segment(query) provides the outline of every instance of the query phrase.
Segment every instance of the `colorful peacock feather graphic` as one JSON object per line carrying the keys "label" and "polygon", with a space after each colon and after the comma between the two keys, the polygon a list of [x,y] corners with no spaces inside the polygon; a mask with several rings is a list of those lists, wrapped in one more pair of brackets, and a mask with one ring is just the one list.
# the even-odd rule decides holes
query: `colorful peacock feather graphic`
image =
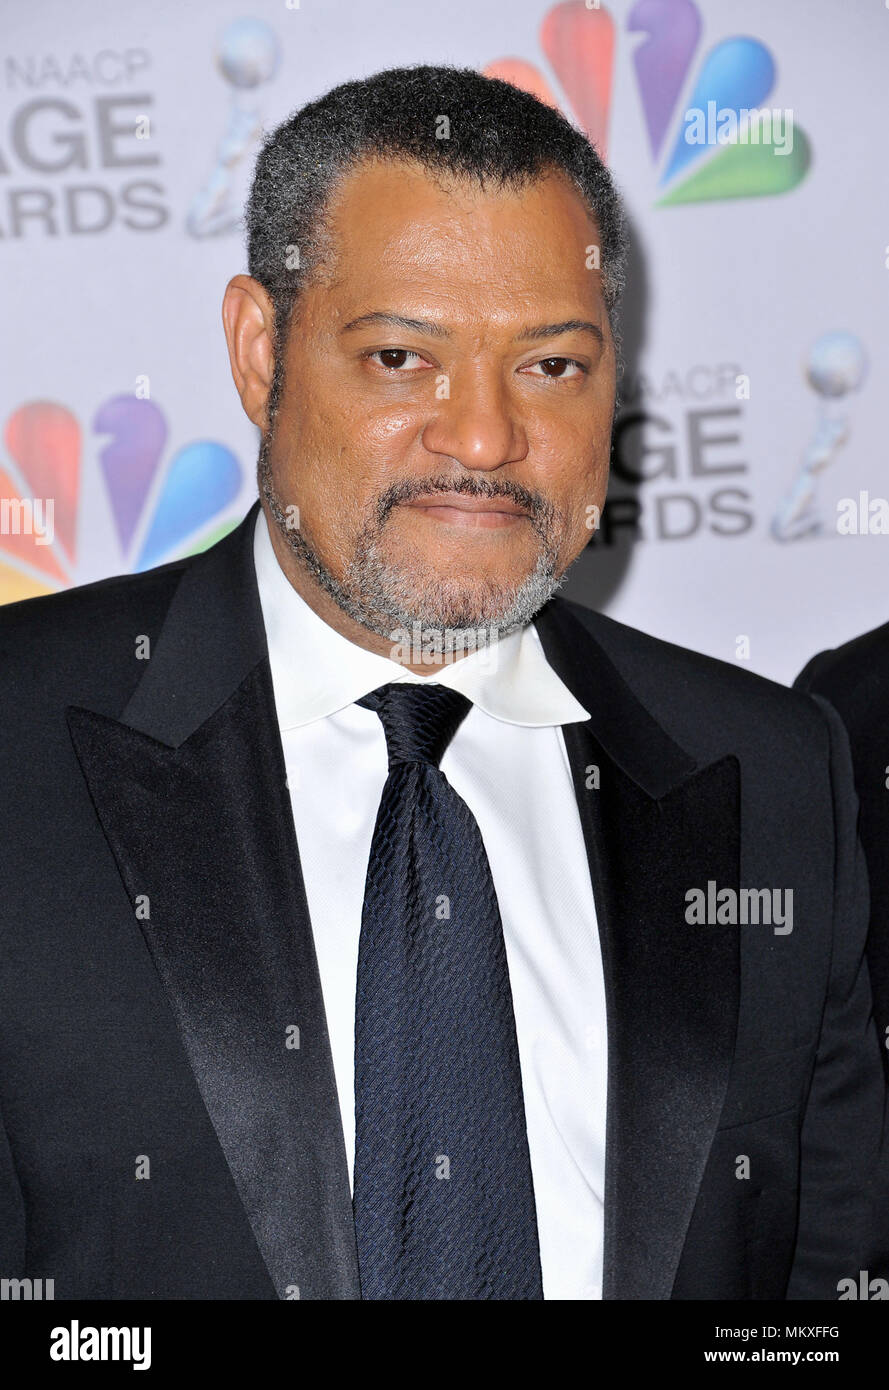
{"label": "colorful peacock feather graphic", "polygon": [[[806,133],[793,123],[791,148],[777,149],[773,142],[748,140],[744,113],[758,110],[774,88],[777,68],[769,49],[757,39],[744,36],[725,38],[705,53],[695,71],[702,31],[700,12],[692,0],[638,0],[629,13],[626,27],[630,34],[645,36],[633,51],[633,63],[652,159],[658,174],[658,206],[770,195],[791,191],[804,179],[812,160]],[[524,59],[503,58],[485,66],[486,75],[502,78],[572,115],[606,160],[615,46],[615,22],[605,7],[588,7],[584,0],[565,0],[544,14],[539,43],[564,97],[560,102],[547,75]],[[691,142],[686,118],[698,112],[718,114],[722,131],[735,131],[734,138]]]}
{"label": "colorful peacock feather graphic", "polygon": [[[242,471],[237,457],[223,444],[205,440],[186,444],[164,465],[168,428],[162,411],[155,402],[121,394],[103,402],[92,420],[92,431],[103,440],[98,455],[101,475],[120,549],[122,569],[143,570],[177,556],[205,548],[231,528],[231,520],[213,528],[212,523],[237,497],[242,485]],[[4,432],[5,458],[0,463],[0,602],[9,602],[62,588],[76,582],[78,551],[78,518],[81,495],[82,430],[77,417],[65,406],[53,401],[35,401],[21,405],[8,419]]]}
{"label": "colorful peacock feather graphic", "polygon": [[[688,138],[688,114],[712,111],[740,133],[744,112],[761,106],[775,88],[776,66],[769,49],[757,39],[740,35],[719,41],[699,58],[703,21],[694,0],[636,0],[625,26],[634,37],[633,65],[657,186],[658,207],[784,193],[799,185],[812,160],[805,133],[794,124],[792,148],[780,154],[768,143],[748,143],[739,138],[693,144]],[[162,411],[153,402],[121,394],[103,403],[90,425],[104,441],[99,452],[100,471],[121,553],[121,568],[140,570],[206,546],[230,529],[232,522],[211,525],[237,497],[243,481],[239,461],[227,447],[211,441],[190,442],[163,465],[168,430]],[[58,402],[36,401],[22,405],[8,420],[4,435],[5,457],[0,458],[0,603],[49,591],[77,582],[77,517],[81,503],[81,426],[73,413]],[[485,74],[505,79],[572,115],[606,159],[616,37],[614,20],[606,9],[583,0],[564,0],[548,10],[541,23],[540,44],[550,75],[525,59],[505,58],[486,65]],[[51,503],[53,531],[29,525]]]}

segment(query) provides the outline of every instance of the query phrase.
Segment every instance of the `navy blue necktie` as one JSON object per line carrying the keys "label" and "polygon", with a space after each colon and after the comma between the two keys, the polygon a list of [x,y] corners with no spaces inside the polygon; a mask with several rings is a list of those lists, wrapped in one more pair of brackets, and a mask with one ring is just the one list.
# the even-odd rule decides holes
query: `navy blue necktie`
{"label": "navy blue necktie", "polygon": [[466,697],[440,684],[392,683],[357,701],[378,713],[386,734],[389,766],[371,846],[360,937],[356,998],[355,1083],[356,1138],[353,1201],[362,1298],[381,1300],[542,1299],[542,1285],[534,1198],[514,1016],[502,926],[490,868],[477,821],[437,765],[472,704]]}

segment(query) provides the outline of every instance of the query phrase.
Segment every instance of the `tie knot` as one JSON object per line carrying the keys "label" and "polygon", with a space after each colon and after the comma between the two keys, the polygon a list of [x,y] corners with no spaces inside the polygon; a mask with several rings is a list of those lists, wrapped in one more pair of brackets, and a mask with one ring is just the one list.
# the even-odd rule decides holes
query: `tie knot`
{"label": "tie knot", "polygon": [[471,707],[471,701],[459,692],[438,683],[397,683],[385,684],[357,701],[357,705],[374,710],[380,717],[386,737],[390,771],[400,762],[425,762],[437,766],[455,733]]}

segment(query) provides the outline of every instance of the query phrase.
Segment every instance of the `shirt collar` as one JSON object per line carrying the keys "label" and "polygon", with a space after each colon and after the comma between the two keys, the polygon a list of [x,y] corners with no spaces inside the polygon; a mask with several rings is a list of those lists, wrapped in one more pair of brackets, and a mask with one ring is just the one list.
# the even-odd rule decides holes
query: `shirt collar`
{"label": "shirt collar", "polygon": [[289,582],[279,564],[270,539],[265,515],[260,507],[254,533],[254,562],[268,646],[279,727],[283,730],[299,727],[334,713],[387,682],[432,680],[458,690],[492,717],[508,723],[540,727],[584,721],[591,717],[548,663],[533,622],[497,642],[496,647],[469,654],[453,662],[434,665],[429,677],[417,675],[392,659],[372,653],[339,634],[310,607]]}

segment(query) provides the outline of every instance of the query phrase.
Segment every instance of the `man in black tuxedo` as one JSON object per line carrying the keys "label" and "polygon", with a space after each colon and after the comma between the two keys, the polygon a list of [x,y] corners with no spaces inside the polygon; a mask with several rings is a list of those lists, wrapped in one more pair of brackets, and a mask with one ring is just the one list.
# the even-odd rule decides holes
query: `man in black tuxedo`
{"label": "man in black tuxedo", "polygon": [[272,133],[259,159],[248,213],[250,273],[228,285],[223,315],[236,387],[260,433],[260,504],[210,551],[150,571],[11,606],[0,613],[0,697],[3,711],[0,1275],[55,1279],[55,1298],[308,1299],[831,1299],[871,1261],[884,1088],[863,949],[868,911],[842,723],[825,705],[552,597],[604,504],[617,367],[612,321],[625,250],[620,208],[608,175],[585,138],[533,97],[465,70],[397,69],[335,90]]}
{"label": "man in black tuxedo", "polygon": [[795,682],[796,688],[815,694],[830,702],[843,721],[849,739],[860,808],[859,833],[869,870],[870,921],[866,950],[872,984],[875,1015],[884,1063],[889,1077],[889,889],[886,849],[889,839],[889,675],[889,625],[885,625],[834,649],[824,651],[812,658]]}

